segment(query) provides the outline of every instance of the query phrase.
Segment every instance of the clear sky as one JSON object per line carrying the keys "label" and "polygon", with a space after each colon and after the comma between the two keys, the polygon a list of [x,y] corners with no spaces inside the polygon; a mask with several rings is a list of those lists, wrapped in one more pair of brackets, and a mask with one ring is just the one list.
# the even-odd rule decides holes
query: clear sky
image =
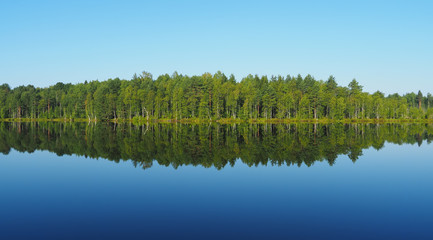
{"label": "clear sky", "polygon": [[194,75],[221,70],[228,75],[233,73],[239,80],[248,74],[284,75],[311,74],[317,79],[327,79],[332,73],[340,85],[346,86],[355,77],[368,92],[379,90],[386,93],[403,93],[414,91],[433,92],[433,1],[270,1],[68,1],[0,1],[0,84],[7,83],[12,87],[29,84],[44,87],[60,82],[78,83],[87,80],[103,80],[116,77],[130,79],[135,72],[149,71],[155,76],[176,71],[183,74]]}

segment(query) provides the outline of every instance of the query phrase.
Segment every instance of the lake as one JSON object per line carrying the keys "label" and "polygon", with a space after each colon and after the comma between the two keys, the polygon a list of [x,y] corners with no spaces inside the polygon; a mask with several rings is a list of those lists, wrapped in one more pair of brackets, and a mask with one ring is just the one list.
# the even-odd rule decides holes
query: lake
{"label": "lake", "polygon": [[157,124],[138,126],[127,124],[89,123],[9,123],[1,122],[0,130],[0,239],[267,239],[431,239],[433,232],[433,149],[430,143],[433,139],[433,125],[419,124],[359,124],[223,125],[213,124],[207,125]]}

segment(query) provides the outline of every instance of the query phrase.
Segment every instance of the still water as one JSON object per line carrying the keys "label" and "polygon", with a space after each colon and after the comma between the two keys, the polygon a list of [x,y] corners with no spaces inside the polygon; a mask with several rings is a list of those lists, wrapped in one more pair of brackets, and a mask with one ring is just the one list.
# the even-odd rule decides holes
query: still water
{"label": "still water", "polygon": [[46,123],[34,124],[0,123],[0,239],[183,239],[432,239],[433,231],[433,147],[429,144],[433,138],[433,126],[409,124],[361,125],[315,125],[311,124],[277,125],[153,125],[146,126],[70,123]]}

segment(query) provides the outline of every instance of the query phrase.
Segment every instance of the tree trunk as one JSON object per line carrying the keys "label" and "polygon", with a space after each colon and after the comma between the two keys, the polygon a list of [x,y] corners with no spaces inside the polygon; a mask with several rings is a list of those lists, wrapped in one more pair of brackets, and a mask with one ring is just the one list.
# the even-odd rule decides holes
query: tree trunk
{"label": "tree trunk", "polygon": [[145,107],[143,107],[143,110],[147,112],[146,113],[147,122],[149,122],[149,113]]}
{"label": "tree trunk", "polygon": [[315,106],[314,111],[314,119],[317,119],[317,106]]}
{"label": "tree trunk", "polygon": [[130,106],[129,117],[130,121],[132,118],[132,106]]}

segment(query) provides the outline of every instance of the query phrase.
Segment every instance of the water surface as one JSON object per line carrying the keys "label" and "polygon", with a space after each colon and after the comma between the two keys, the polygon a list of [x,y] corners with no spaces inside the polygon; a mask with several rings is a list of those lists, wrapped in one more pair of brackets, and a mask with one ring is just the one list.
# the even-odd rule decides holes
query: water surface
{"label": "water surface", "polygon": [[110,239],[129,238],[178,238],[199,239],[216,238],[337,239],[430,239],[432,232],[433,174],[432,147],[429,143],[433,137],[432,125],[336,125],[160,125],[140,126],[99,124],[95,125],[62,123],[18,124],[0,123],[0,182],[0,239],[24,238],[65,239],[90,238]]}

